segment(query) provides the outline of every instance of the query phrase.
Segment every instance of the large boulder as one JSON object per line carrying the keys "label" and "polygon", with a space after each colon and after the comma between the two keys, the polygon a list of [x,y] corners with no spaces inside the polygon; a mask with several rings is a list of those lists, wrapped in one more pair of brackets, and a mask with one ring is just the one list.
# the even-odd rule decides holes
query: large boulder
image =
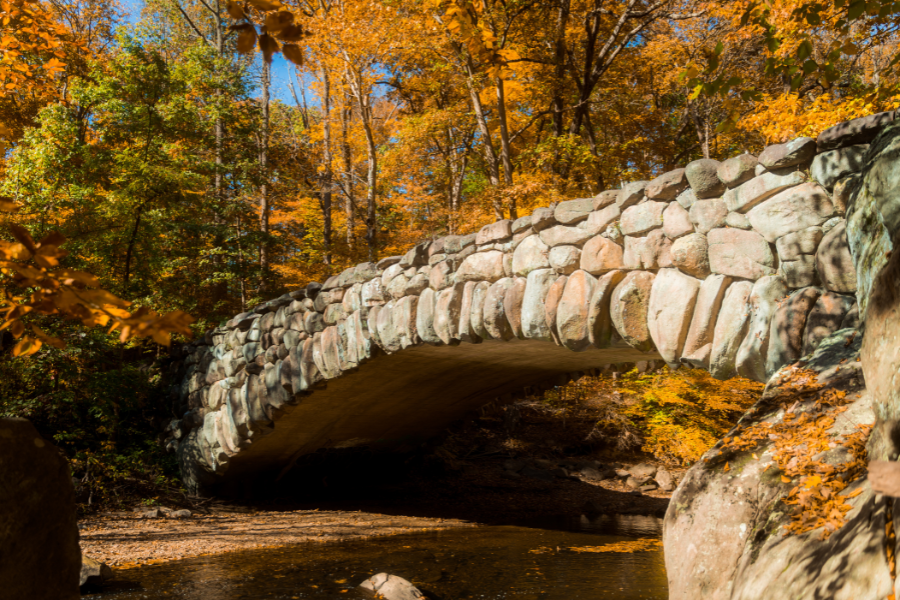
{"label": "large boulder", "polygon": [[749,298],[752,288],[752,283],[747,281],[740,281],[732,284],[725,294],[716,322],[711,348],[709,372],[716,378],[724,380],[733,377],[736,373],[736,358],[739,347],[745,336],[749,323]]}
{"label": "large boulder", "polygon": [[816,156],[811,167],[811,176],[826,189],[831,190],[837,181],[850,174],[858,172],[863,169],[869,145],[862,144],[826,151]]}
{"label": "large boulder", "polygon": [[685,176],[691,188],[695,191],[696,198],[701,199],[719,197],[726,189],[726,185],[717,177],[717,170],[720,165],[718,161],[707,159],[699,159],[688,164],[685,168]]}
{"label": "large boulder", "polygon": [[663,226],[663,213],[667,206],[666,202],[645,202],[628,208],[622,212],[620,223],[620,227],[623,234],[628,235],[638,235]]}
{"label": "large boulder", "polygon": [[766,365],[772,320],[779,305],[788,295],[788,286],[782,278],[777,276],[767,276],[757,280],[754,284],[748,299],[750,314],[750,320],[748,332],[740,346],[736,358],[736,367],[738,375],[764,383],[772,373],[767,370]]}
{"label": "large boulder", "polygon": [[723,275],[710,275],[703,280],[699,289],[689,329],[682,352],[681,362],[697,368],[708,369],[715,327],[726,291],[731,282],[731,278]]}
{"label": "large boulder", "polygon": [[796,291],[778,306],[770,325],[770,337],[766,367],[768,373],[773,373],[785,365],[791,364],[801,357],[807,320],[809,314],[821,294],[821,289],[808,287]]}
{"label": "large boulder", "polygon": [[75,496],[68,465],[57,448],[41,437],[29,421],[22,419],[0,419],[0,545],[0,588],[6,598],[24,599],[73,600],[78,598],[82,564],[76,516]]}
{"label": "large boulder", "polygon": [[775,274],[775,258],[768,243],[758,232],[727,228],[712,229],[707,236],[709,247],[709,265],[712,272],[740,278],[756,280],[763,276]]}
{"label": "large boulder", "polygon": [[755,169],[758,163],[757,157],[749,154],[743,154],[724,161],[717,167],[717,177],[729,188],[734,188],[751,179],[755,176]]}
{"label": "large boulder", "polygon": [[841,293],[853,293],[857,291],[857,276],[847,237],[846,223],[842,221],[825,235],[819,245],[815,258],[817,270],[824,287],[831,291]]}
{"label": "large boulder", "polygon": [[834,208],[829,194],[817,184],[809,182],[784,191],[761,203],[747,213],[750,223],[768,242],[773,243],[780,237],[811,227],[820,225],[829,219],[834,213]]}
{"label": "large boulder", "polygon": [[615,328],[625,342],[634,348],[647,352],[654,348],[648,325],[648,318],[649,304],[652,286],[655,276],[651,273],[644,271],[632,271],[615,288],[611,296],[610,307],[611,318]]}
{"label": "large boulder", "polygon": [[589,316],[590,302],[597,280],[590,274],[582,270],[577,270],[567,280],[557,308],[555,325],[561,345],[574,351],[581,351],[587,349],[591,344],[589,333]]}
{"label": "large boulder", "polygon": [[[801,507],[784,503],[809,489],[815,494],[817,485],[803,461],[812,451],[804,448],[795,454],[776,432],[743,446],[719,442],[685,474],[669,504],[664,523],[664,547],[670,599],[764,600],[884,598],[893,593],[891,572],[885,554],[886,507],[891,505],[865,485],[865,470],[850,468],[862,447],[859,428],[875,421],[868,398],[862,391],[858,336],[852,339],[852,330],[842,330],[825,339],[801,369],[791,365],[773,377],[760,400],[728,435],[729,441],[753,428],[783,426],[786,413],[828,426],[828,452],[817,452],[813,460],[821,462],[823,472],[848,473],[839,504],[848,503],[850,511],[836,519],[833,513],[821,519],[822,525],[832,518],[831,525],[797,533],[787,528],[798,527]],[[818,404],[819,392],[830,389],[845,393],[850,403],[842,407]],[[774,458],[779,446],[784,453]]]}
{"label": "large boulder", "polygon": [[512,266],[513,271],[516,275],[524,277],[533,270],[550,267],[549,256],[549,246],[543,241],[539,235],[530,235],[520,242],[513,253]]}
{"label": "large boulder", "polygon": [[705,235],[694,233],[676,239],[671,248],[672,265],[689,275],[702,279],[710,275],[710,267],[708,247],[708,241]]}
{"label": "large boulder", "polygon": [[768,146],[759,156],[759,163],[769,170],[784,168],[807,163],[816,155],[816,141],[808,137],[800,137],[785,143]]}
{"label": "large boulder", "polygon": [[701,282],[697,279],[686,275],[676,269],[666,268],[659,271],[652,285],[648,313],[648,328],[655,346],[664,360],[674,369],[679,366],[682,352],[691,322],[697,297]]}
{"label": "large boulder", "polygon": [[674,200],[681,191],[688,187],[688,183],[685,174],[685,169],[681,168],[664,173],[647,184],[644,193],[648,199],[660,201],[669,201]]}

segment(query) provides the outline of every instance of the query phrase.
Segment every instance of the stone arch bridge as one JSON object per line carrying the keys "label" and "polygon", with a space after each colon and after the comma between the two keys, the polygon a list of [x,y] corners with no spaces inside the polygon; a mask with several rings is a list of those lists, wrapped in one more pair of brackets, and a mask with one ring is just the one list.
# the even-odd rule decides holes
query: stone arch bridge
{"label": "stone arch bridge", "polygon": [[469,411],[526,386],[558,381],[560,375],[588,371],[608,364],[658,359],[707,369],[719,379],[740,375],[764,382],[781,367],[812,351],[830,332],[858,325],[857,282],[844,219],[851,185],[864,163],[869,141],[894,117],[890,112],[834,126],[815,139],[803,138],[766,148],[758,157],[745,154],[720,162],[702,159],[649,180],[539,209],[527,217],[496,222],[471,235],[446,237],[420,243],[406,254],[352,267],[320,284],[313,283],[241,314],[183,349],[176,390],[185,415],[168,426],[168,447],[179,454],[186,482],[191,486],[234,490],[253,477],[279,477],[300,457],[324,447],[411,448]]}

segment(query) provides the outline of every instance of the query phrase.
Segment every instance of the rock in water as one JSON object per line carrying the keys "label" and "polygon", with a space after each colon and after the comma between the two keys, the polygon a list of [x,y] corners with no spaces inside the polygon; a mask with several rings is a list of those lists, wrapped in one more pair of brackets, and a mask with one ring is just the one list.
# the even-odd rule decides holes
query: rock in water
{"label": "rock in water", "polygon": [[95,588],[101,587],[104,583],[112,578],[112,569],[107,565],[82,554],[82,562],[80,578],[80,586],[84,587]]}
{"label": "rock in water", "polygon": [[4,598],[70,600],[78,599],[81,562],[73,487],[67,464],[56,447],[44,440],[26,419],[0,419],[0,587]]}
{"label": "rock in water", "polygon": [[385,573],[380,573],[369,578],[359,585],[359,588],[370,591],[387,600],[417,600],[426,598],[415,586],[405,579]]}

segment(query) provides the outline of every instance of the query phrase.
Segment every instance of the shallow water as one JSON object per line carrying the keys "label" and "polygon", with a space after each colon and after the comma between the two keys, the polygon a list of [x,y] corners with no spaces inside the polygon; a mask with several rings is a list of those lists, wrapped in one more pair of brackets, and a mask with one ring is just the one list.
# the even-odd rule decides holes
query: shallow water
{"label": "shallow water", "polygon": [[585,517],[572,521],[548,520],[523,526],[491,526],[385,537],[361,541],[320,544],[313,543],[283,548],[247,551],[190,559],[118,572],[112,589],[84,598],[117,600],[150,599],[216,600],[366,598],[354,588],[369,576],[384,571],[412,580],[432,600],[520,600],[667,599],[666,578],[661,546],[638,552],[576,552],[569,548],[595,547],[647,538],[658,540],[661,534],[661,519],[637,516],[601,517],[590,520]]}

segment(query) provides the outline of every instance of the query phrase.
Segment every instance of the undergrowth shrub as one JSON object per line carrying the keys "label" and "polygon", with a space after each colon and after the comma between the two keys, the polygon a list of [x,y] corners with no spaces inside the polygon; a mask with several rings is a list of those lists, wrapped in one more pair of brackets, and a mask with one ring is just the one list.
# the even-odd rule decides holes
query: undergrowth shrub
{"label": "undergrowth shrub", "polygon": [[588,405],[598,414],[597,422],[592,437],[620,450],[640,449],[671,465],[688,465],[696,461],[733,427],[742,414],[752,406],[761,395],[764,385],[744,378],[736,378],[725,381],[716,380],[705,370],[684,368],[674,371],[665,367],[657,372],[641,373],[636,369],[623,373],[584,377],[546,392],[542,401],[557,407]]}
{"label": "undergrowth shrub", "polygon": [[157,439],[161,425],[172,416],[162,393],[159,370],[155,366],[158,348],[141,340],[122,345],[115,336],[96,329],[83,329],[58,322],[43,324],[51,333],[67,340],[65,349],[46,347],[26,360],[12,357],[9,352],[0,352],[0,417],[20,417],[29,419],[43,436],[58,446],[70,464],[80,510],[84,512],[102,508],[111,508],[143,500],[151,501],[160,491],[179,489],[177,465],[173,457],[165,453]]}

